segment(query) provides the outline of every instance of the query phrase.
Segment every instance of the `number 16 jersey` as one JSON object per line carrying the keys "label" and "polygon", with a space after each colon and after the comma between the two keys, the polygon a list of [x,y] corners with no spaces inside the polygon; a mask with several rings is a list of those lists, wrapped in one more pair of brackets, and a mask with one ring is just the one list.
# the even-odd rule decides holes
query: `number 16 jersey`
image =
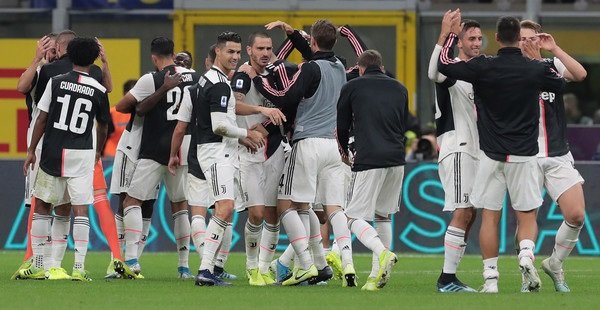
{"label": "number 16 jersey", "polygon": [[106,124],[110,119],[108,99],[105,87],[86,73],[74,71],[54,77],[47,84],[45,90],[38,103],[38,109],[48,113],[40,162],[40,168],[49,175],[60,177],[76,177],[85,175],[93,171],[95,162],[95,134],[94,117],[100,123]]}

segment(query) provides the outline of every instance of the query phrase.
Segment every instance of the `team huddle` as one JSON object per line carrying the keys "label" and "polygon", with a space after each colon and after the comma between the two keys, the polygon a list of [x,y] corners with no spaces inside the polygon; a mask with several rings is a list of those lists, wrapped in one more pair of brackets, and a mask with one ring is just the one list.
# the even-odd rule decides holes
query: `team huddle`
{"label": "team huddle", "polygon": [[[197,286],[228,286],[235,276],[225,271],[232,235],[233,212],[248,212],[244,233],[247,278],[250,285],[312,285],[338,279],[345,288],[359,285],[352,257],[351,233],[373,253],[372,269],[362,289],[375,292],[387,284],[398,257],[389,250],[392,242],[391,217],[399,211],[405,160],[405,136],[408,113],[408,90],[384,69],[380,52],[369,50],[349,25],[337,28],[328,20],[317,20],[308,35],[279,20],[266,25],[266,30],[281,28],[288,37],[276,51],[268,32],[258,30],[250,35],[245,49],[250,61],[239,65],[243,39],[235,32],[222,32],[211,47],[203,75],[192,69],[192,56],[186,52],[175,53],[172,40],[160,36],[151,42],[150,53],[156,71],[144,74],[116,105],[116,111],[132,115],[118,143],[109,191],[120,197],[118,213],[113,214],[108,203],[100,155],[105,142],[110,115],[107,93],[113,90],[107,58],[98,39],[79,38],[70,30],[39,40],[36,57],[19,82],[18,90],[27,93],[31,118],[25,167],[27,198],[31,199],[29,230],[30,247],[13,278],[92,281],[84,266],[90,232],[87,205],[93,203],[112,254],[106,278],[142,279],[141,257],[150,229],[153,206],[162,182],[171,203],[180,277],[194,279]],[[533,22],[504,17],[499,20],[497,40],[501,46],[498,57],[479,56],[482,38],[480,27],[475,21],[461,20],[459,10],[445,13],[439,40],[430,61],[429,76],[436,84],[436,124],[440,148],[439,171],[445,194],[445,211],[454,212],[444,240],[444,267],[436,285],[439,292],[477,292],[455,277],[477,209],[483,209],[480,238],[484,267],[484,292],[498,293],[498,224],[504,195],[507,189],[518,221],[517,246],[524,291],[537,291],[542,283],[533,264],[537,233],[536,210],[541,204],[541,189],[544,185],[565,215],[552,256],[542,262],[542,268],[553,279],[556,291],[568,292],[561,265],[574,246],[583,223],[584,206],[581,176],[573,167],[565,136],[564,108],[560,100],[565,80],[582,80],[586,71]],[[72,275],[61,266],[69,234],[71,209],[75,215],[73,231],[76,252]],[[357,55],[356,65],[346,68],[345,60],[333,53],[339,35],[348,38]],[[193,242],[201,261],[196,277],[189,271],[189,243]],[[324,248],[321,226],[329,223],[335,239],[331,250]],[[274,257],[282,226],[290,244],[278,259]],[[295,47],[302,54],[303,62],[297,65],[285,59]],[[541,59],[540,48],[554,53],[555,59]],[[459,58],[453,58],[455,44],[459,49]],[[100,56],[103,68],[92,64]]]}

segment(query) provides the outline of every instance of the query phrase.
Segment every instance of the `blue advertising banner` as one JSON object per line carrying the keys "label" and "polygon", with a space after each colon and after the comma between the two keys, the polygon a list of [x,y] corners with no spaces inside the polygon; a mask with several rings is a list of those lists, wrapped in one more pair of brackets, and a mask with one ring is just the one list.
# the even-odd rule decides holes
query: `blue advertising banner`
{"label": "blue advertising banner", "polygon": [[[443,254],[443,239],[446,228],[451,218],[450,214],[442,212],[444,196],[435,163],[421,163],[406,165],[401,211],[393,217],[393,249],[398,252],[408,252],[430,254]],[[22,174],[22,160],[7,161],[0,161],[0,180],[2,215],[0,219],[0,246],[6,250],[24,250],[26,245],[26,232],[28,208],[24,207],[23,198],[24,178]],[[586,182],[584,188],[586,195],[587,213],[585,223],[573,255],[600,255],[600,244],[598,240],[600,225],[600,179],[600,163],[576,165]],[[145,250],[154,251],[175,251],[175,238],[173,232],[169,203],[163,188],[155,206],[150,235]],[[539,232],[536,249],[536,253],[551,254],[555,233],[563,220],[558,206],[544,193],[544,205],[540,208],[538,216]],[[514,254],[514,235],[516,223],[508,201],[506,200],[500,227],[500,254]],[[90,208],[90,250],[107,250],[106,240],[101,231],[96,213]],[[246,213],[235,214],[233,221],[233,234],[232,251],[244,251],[243,235]],[[477,221],[469,238],[467,253],[475,254],[479,252],[478,239],[479,221]],[[278,247],[279,252],[288,245],[287,237],[282,230]],[[112,162],[104,162],[105,174],[109,182],[112,171]],[[364,252],[368,251],[357,240],[353,244],[355,252]],[[112,207],[116,211],[117,197],[110,197]],[[73,245],[72,239],[69,239],[69,248]]]}
{"label": "blue advertising banner", "polygon": [[[173,0],[72,0],[72,9],[79,9],[83,10],[88,9],[173,9]],[[56,0],[31,0],[31,8],[56,8]]]}

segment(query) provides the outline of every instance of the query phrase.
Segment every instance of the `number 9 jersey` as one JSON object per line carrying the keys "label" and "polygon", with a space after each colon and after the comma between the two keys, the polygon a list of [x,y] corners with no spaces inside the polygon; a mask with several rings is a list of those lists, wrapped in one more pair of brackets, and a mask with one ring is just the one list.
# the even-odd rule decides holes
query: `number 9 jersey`
{"label": "number 9 jersey", "polygon": [[40,162],[41,169],[49,175],[60,177],[76,177],[88,174],[94,169],[95,159],[96,138],[94,122],[94,117],[100,123],[105,124],[110,120],[109,105],[105,87],[86,73],[74,71],[52,78],[47,84],[44,92],[38,103],[38,109],[48,113]]}
{"label": "number 9 jersey", "polygon": [[[197,83],[199,79],[200,75],[194,71],[174,65],[171,65],[158,72],[149,73],[142,76],[130,91],[130,94],[134,96],[138,103],[152,94],[162,86],[164,82],[164,77],[167,71],[172,75],[176,73],[181,73],[181,83],[177,86],[169,90],[163,98],[145,115],[138,159],[151,159],[162,165],[168,165],[172,135],[177,122],[177,115],[182,101],[184,90]],[[182,157],[187,157],[187,154],[182,154]]]}

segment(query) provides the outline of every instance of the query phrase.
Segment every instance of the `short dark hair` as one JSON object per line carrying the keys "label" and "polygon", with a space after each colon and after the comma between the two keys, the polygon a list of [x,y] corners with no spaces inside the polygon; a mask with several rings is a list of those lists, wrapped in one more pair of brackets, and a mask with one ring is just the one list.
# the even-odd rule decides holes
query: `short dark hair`
{"label": "short dark hair", "polygon": [[462,37],[466,31],[472,28],[481,28],[481,26],[477,21],[473,20],[466,19],[462,21],[463,25],[462,31],[457,35],[462,38]]}
{"label": "short dark hair", "polygon": [[372,66],[382,67],[382,57],[380,53],[376,50],[366,50],[359,56],[357,62],[358,66],[365,68]]}
{"label": "short dark hair", "polygon": [[498,39],[501,43],[508,44],[514,44],[520,40],[520,23],[518,19],[514,17],[508,16],[503,16],[498,19],[497,24],[497,33]]}
{"label": "short dark hair", "polygon": [[60,32],[56,35],[56,43],[59,44],[64,45],[62,44],[67,44],[73,39],[77,36],[75,32],[67,29]]}
{"label": "short dark hair", "polygon": [[67,54],[73,64],[78,66],[85,67],[91,65],[98,58],[100,51],[99,45],[95,39],[91,38],[81,38],[77,37],[70,41],[67,47]]}
{"label": "short dark hair", "polygon": [[253,46],[254,42],[257,37],[262,38],[271,38],[266,32],[262,31],[256,31],[252,33],[251,33],[248,38],[248,46]]}
{"label": "short dark hair", "polygon": [[214,63],[214,62],[216,58],[216,44],[214,44],[210,46],[209,51],[207,55],[210,61]]}
{"label": "short dark hair", "polygon": [[327,51],[331,51],[336,43],[337,37],[337,30],[335,26],[329,21],[325,19],[320,19],[313,24],[311,28],[311,36],[315,41],[319,48]]}
{"label": "short dark hair", "polygon": [[532,30],[536,33],[540,33],[542,32],[542,28],[541,25],[531,20],[524,20],[520,22],[521,29],[522,28],[530,29]]}
{"label": "short dark hair", "polygon": [[151,45],[151,53],[152,55],[161,56],[165,57],[173,55],[174,51],[174,43],[171,39],[164,37],[157,37],[152,40]]}
{"label": "short dark hair", "polygon": [[133,79],[128,79],[123,85],[123,94],[125,94],[130,91],[129,90],[133,88],[137,82],[137,80]]}
{"label": "short dark hair", "polygon": [[242,41],[241,36],[234,32],[228,31],[222,33],[218,35],[216,45],[216,47],[220,48],[226,44],[226,42],[230,42],[241,43]]}

